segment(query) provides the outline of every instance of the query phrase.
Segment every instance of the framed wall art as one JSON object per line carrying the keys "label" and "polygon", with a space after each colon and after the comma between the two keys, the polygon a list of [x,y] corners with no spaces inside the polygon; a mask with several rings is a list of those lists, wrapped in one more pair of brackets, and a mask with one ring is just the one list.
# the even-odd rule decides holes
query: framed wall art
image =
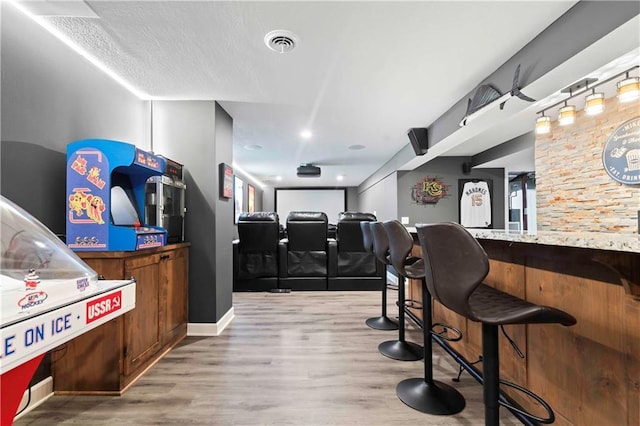
{"label": "framed wall art", "polygon": [[459,179],[458,182],[460,207],[459,210],[460,225],[470,228],[492,228],[492,204],[493,182],[489,179]]}
{"label": "framed wall art", "polygon": [[224,163],[219,163],[219,197],[222,198],[229,199],[233,197],[233,171],[232,167]]}

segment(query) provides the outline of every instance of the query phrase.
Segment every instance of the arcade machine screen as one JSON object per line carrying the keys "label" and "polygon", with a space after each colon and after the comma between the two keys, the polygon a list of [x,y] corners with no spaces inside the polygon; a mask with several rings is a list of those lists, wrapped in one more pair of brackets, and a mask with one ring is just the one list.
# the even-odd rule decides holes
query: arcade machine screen
{"label": "arcade machine screen", "polygon": [[124,226],[138,226],[142,223],[140,215],[137,210],[131,182],[128,176],[120,173],[114,172],[112,175],[111,200],[111,217],[113,225]]}

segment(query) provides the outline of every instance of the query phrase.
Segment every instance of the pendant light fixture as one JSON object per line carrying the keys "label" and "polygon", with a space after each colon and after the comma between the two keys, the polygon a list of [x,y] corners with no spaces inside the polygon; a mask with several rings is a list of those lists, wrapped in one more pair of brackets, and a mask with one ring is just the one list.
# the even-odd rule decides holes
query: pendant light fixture
{"label": "pendant light fixture", "polygon": [[576,114],[576,107],[573,105],[568,105],[566,100],[565,105],[559,109],[558,121],[561,126],[571,125],[575,122]]}
{"label": "pendant light fixture", "polygon": [[595,93],[595,89],[596,88],[592,89],[592,93],[585,98],[585,106],[584,110],[587,115],[595,115],[599,114],[603,112],[605,107],[605,102],[604,93],[600,92]]}
{"label": "pendant light fixture", "polygon": [[623,103],[634,101],[640,97],[640,77],[629,77],[629,73],[627,70],[625,79],[617,83],[617,87],[618,97],[619,101]]}
{"label": "pendant light fixture", "polygon": [[549,116],[544,115],[544,111],[543,111],[541,116],[536,119],[536,121],[535,130],[536,134],[547,134],[550,132],[551,128],[551,120]]}
{"label": "pendant light fixture", "polygon": [[599,82],[596,78],[586,78],[575,83],[561,90],[561,93],[568,93],[566,98],[552,105],[546,106],[543,110],[536,112],[541,115],[536,120],[535,129],[535,133],[542,135],[550,132],[551,128],[551,121],[550,117],[546,116],[545,112],[560,105],[564,105],[558,110],[558,125],[565,126],[575,123],[576,119],[576,107],[567,103],[575,97],[592,91],[585,99],[584,111],[586,115],[596,115],[602,113],[605,108],[605,96],[603,92],[596,92],[595,89],[620,77],[625,75],[624,79],[617,83],[618,95],[618,100],[622,103],[635,101],[640,98],[640,77],[630,77],[630,72],[639,68],[638,64],[624,71]]}

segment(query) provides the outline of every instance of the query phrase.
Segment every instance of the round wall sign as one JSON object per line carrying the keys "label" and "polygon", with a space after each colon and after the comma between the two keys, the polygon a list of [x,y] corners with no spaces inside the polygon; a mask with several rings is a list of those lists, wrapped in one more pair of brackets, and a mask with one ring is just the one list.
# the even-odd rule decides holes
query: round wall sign
{"label": "round wall sign", "polygon": [[640,117],[635,117],[619,126],[609,137],[606,142],[603,152],[603,164],[606,171],[612,179],[624,184],[640,184]]}

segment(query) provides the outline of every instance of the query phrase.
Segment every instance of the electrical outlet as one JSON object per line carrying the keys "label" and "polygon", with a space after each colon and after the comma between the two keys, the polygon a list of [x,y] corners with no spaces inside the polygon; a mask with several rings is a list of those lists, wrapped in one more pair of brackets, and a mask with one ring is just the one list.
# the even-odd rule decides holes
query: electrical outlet
{"label": "electrical outlet", "polygon": [[402,217],[401,219],[401,223],[404,225],[408,225],[409,223],[409,217]]}

